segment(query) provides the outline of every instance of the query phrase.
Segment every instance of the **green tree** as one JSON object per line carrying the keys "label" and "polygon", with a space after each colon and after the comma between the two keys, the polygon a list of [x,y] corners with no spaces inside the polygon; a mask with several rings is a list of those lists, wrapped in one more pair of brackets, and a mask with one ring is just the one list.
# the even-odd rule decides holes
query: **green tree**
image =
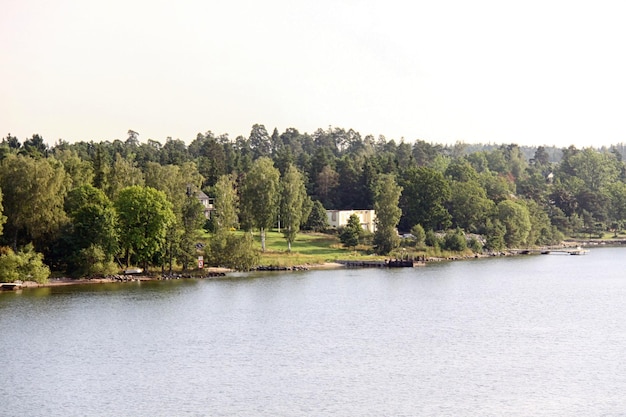
{"label": "green tree", "polygon": [[506,228],[499,220],[496,219],[487,221],[485,239],[486,237],[486,248],[492,251],[500,251],[505,248],[506,244],[505,240]]}
{"label": "green tree", "polygon": [[[112,203],[102,191],[90,185],[84,185],[69,192],[65,202],[65,210],[71,220],[65,234],[66,246],[69,247],[69,263],[70,273],[82,270],[90,270],[88,266],[94,258],[98,258],[98,262],[106,263],[111,262],[118,249],[117,213]],[[89,257],[82,257],[85,253]]]}
{"label": "green tree", "polygon": [[340,240],[345,247],[354,248],[359,244],[360,238],[363,234],[363,230],[361,226],[359,216],[353,213],[349,218],[347,224],[341,230],[339,236]]}
{"label": "green tree", "polygon": [[213,188],[213,193],[215,197],[214,207],[215,209],[212,214],[214,217],[216,228],[219,230],[229,230],[238,227],[238,214],[239,198],[237,194],[235,175],[221,175]]}
{"label": "green tree", "polygon": [[3,227],[7,220],[7,217],[3,214],[4,210],[4,208],[2,202],[3,196],[1,188],[0,191],[0,236],[2,236],[3,232]]}
{"label": "green tree", "polygon": [[85,185],[93,183],[94,175],[94,171],[90,162],[80,158],[76,152],[68,149],[66,150],[54,150],[54,157],[62,163],[65,170],[71,181],[71,189]]}
{"label": "green tree", "polygon": [[323,231],[329,227],[328,217],[326,210],[320,200],[315,200],[313,204],[311,212],[307,220],[305,225],[305,229],[312,230],[316,232],[320,232]]}
{"label": "green tree", "polygon": [[106,182],[107,186],[105,192],[110,199],[115,200],[118,194],[123,188],[136,185],[139,186],[144,186],[144,179],[142,171],[138,168],[132,159],[126,159],[120,153],[116,154],[114,162],[108,174]]}
{"label": "green tree", "polygon": [[526,243],[527,238],[531,229],[531,224],[529,212],[525,205],[510,200],[506,200],[499,203],[496,208],[497,212],[497,218],[504,227],[506,231],[504,237],[504,241],[508,247],[518,247]]}
{"label": "green tree", "polygon": [[[198,243],[200,236],[199,230],[202,226],[205,220],[204,213],[204,207],[194,195],[190,193],[184,200],[182,208],[180,229],[181,233],[175,253],[177,260],[183,265],[183,270],[187,270],[190,264],[194,262],[197,257],[197,251],[196,244]],[[170,258],[170,274],[172,267],[172,262]]]}
{"label": "green tree", "polygon": [[230,232],[220,230],[210,239],[209,244],[205,251],[205,256],[208,265],[215,266],[220,266],[241,271],[249,271],[259,263],[259,255],[257,251],[254,247],[254,241],[250,233],[246,233],[242,236],[237,236]]}
{"label": "green tree", "polygon": [[402,210],[398,206],[399,201],[402,191],[402,187],[397,184],[394,175],[390,174],[382,174],[378,180],[374,192],[374,208],[376,212],[376,229],[373,242],[376,251],[380,254],[386,254],[399,246],[399,239],[396,228],[402,214]]}
{"label": "green tree", "polygon": [[414,237],[417,246],[419,246],[423,245],[425,241],[426,233],[423,227],[419,224],[416,225],[415,225],[411,228],[410,232]]}
{"label": "green tree", "polygon": [[148,263],[158,252],[163,252],[168,228],[175,220],[171,204],[167,199],[165,193],[150,187],[132,186],[122,189],[119,193],[115,204],[119,217],[121,249],[125,251],[126,265],[130,264],[131,255],[135,256],[138,263],[147,269]]}
{"label": "green tree", "polygon": [[450,199],[451,194],[450,185],[441,172],[425,167],[413,167],[403,173],[400,182],[402,193],[399,205],[402,211],[402,217],[400,223],[400,230],[409,230],[414,224],[420,224],[426,229],[445,229],[451,224],[450,215],[443,204]]}
{"label": "green tree", "polygon": [[66,222],[67,218],[63,209],[63,204],[69,182],[62,165],[52,158],[38,159],[20,155],[8,155],[0,165],[0,188],[3,194],[3,206],[7,219],[4,231],[9,233],[8,238],[15,251],[19,244],[25,244],[33,240],[38,249],[44,248]]}
{"label": "green tree", "polygon": [[608,185],[607,190],[610,197],[610,210],[609,210],[615,234],[622,228],[626,219],[626,184],[620,181]]}
{"label": "green tree", "polygon": [[460,228],[456,228],[447,232],[444,237],[444,241],[443,248],[447,250],[460,252],[465,250],[467,247],[467,242],[464,234]]}
{"label": "green tree", "polygon": [[0,255],[0,282],[13,282],[19,280],[30,281],[34,281],[39,283],[43,283],[47,282],[50,272],[49,268],[43,262],[43,254],[35,252],[33,244],[29,244],[19,251],[15,252],[9,248],[5,248]]}
{"label": "green tree", "polygon": [[307,201],[308,197],[306,191],[302,174],[290,163],[285,173],[281,180],[281,204],[280,211],[281,215],[282,231],[288,244],[288,251],[291,252],[291,247],[300,229],[301,225],[309,214],[305,212],[308,206]]}
{"label": "green tree", "polygon": [[260,124],[254,124],[251,131],[249,138],[250,147],[252,150],[254,155],[254,159],[270,155],[272,149],[270,137],[264,125]]}
{"label": "green tree", "polygon": [[266,229],[270,229],[276,221],[279,207],[280,191],[279,171],[275,168],[271,159],[267,157],[261,157],[254,162],[252,167],[244,179],[241,194],[241,207],[244,218],[244,226],[248,229],[255,227],[260,230],[262,251],[266,249],[265,239],[266,235]]}
{"label": "green tree", "polygon": [[484,231],[486,219],[491,215],[494,207],[493,201],[489,200],[485,190],[477,181],[473,180],[462,182],[453,180],[451,183],[451,194],[450,199],[447,203],[448,210],[452,217],[452,224],[465,230],[474,233]]}

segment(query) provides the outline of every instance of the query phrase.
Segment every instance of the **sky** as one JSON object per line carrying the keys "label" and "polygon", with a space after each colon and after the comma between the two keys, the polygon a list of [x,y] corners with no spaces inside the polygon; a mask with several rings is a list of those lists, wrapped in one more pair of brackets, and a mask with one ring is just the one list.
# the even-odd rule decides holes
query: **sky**
{"label": "sky", "polygon": [[10,133],[22,141],[38,133],[51,145],[62,139],[69,142],[126,139],[129,128],[139,133],[139,141],[155,140],[164,143],[169,136],[189,143],[200,133],[228,134],[232,138],[249,135],[252,125],[263,124],[268,131],[295,128],[304,133],[334,126],[408,143],[418,139],[434,143],[516,143],[520,145],[599,146],[626,142],[626,54],[624,49],[626,5],[623,1],[542,1],[357,0],[221,0],[0,0],[0,138]]}

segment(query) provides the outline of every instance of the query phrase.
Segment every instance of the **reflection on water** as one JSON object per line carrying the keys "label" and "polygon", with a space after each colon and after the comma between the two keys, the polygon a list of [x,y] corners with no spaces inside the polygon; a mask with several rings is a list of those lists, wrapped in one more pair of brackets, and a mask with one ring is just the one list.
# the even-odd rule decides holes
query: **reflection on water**
{"label": "reflection on water", "polygon": [[5,360],[1,368],[0,400],[3,416],[127,415],[348,415],[619,415],[626,407],[622,394],[626,386],[626,363],[622,358],[626,344],[624,250],[606,248],[578,257],[552,255],[446,263],[415,269],[318,271],[240,276],[236,278],[200,281],[186,280],[44,288],[0,295],[0,354]]}

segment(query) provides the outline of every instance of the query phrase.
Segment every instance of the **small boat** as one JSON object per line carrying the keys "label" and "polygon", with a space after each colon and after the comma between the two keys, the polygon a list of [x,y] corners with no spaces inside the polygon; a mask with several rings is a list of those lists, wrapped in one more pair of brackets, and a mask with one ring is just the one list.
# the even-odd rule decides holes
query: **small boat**
{"label": "small boat", "polygon": [[568,253],[571,255],[584,255],[588,253],[589,251],[579,246],[574,249],[569,251]]}

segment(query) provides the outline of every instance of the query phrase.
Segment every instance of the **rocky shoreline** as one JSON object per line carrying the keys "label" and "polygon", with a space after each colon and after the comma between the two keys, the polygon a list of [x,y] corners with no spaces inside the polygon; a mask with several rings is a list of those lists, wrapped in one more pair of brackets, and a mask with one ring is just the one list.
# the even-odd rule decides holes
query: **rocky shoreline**
{"label": "rocky shoreline", "polygon": [[[203,274],[183,274],[179,273],[155,276],[141,275],[120,275],[98,278],[83,278],[79,279],[63,278],[54,278],[45,283],[39,283],[31,281],[17,281],[11,289],[50,287],[73,285],[98,284],[126,282],[149,281],[176,279],[206,279],[224,277],[235,271],[225,268],[206,268]],[[414,266],[422,266],[430,263],[493,257],[510,256],[515,256],[528,253],[529,249],[512,249],[506,251],[444,257],[422,257],[416,261]],[[567,240],[558,245],[535,248],[536,252],[570,248],[579,246],[583,247],[596,246],[617,246],[626,245],[626,239],[590,239],[586,240]],[[344,261],[328,262],[320,264],[310,264],[286,267],[276,266],[260,266],[252,271],[302,271],[346,268],[348,264]]]}

